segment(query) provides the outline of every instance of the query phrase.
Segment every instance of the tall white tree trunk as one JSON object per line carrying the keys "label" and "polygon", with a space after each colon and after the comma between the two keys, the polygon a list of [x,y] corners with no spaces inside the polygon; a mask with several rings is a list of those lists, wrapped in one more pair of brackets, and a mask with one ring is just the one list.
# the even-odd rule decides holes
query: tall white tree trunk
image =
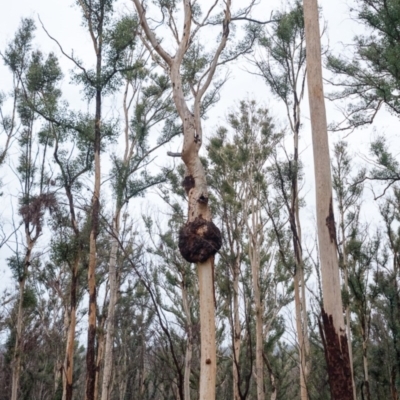
{"label": "tall white tree trunk", "polygon": [[369,383],[369,370],[368,363],[367,350],[368,346],[367,327],[363,327],[362,330],[363,341],[362,345],[363,355],[363,359],[364,379],[364,385],[366,396],[366,400],[371,400],[370,388]]}
{"label": "tall white tree trunk", "polygon": [[[164,69],[169,73],[172,86],[173,98],[177,111],[182,122],[184,139],[181,156],[186,168],[186,174],[184,185],[188,198],[188,221],[181,229],[179,237],[179,248],[183,257],[188,261],[197,264],[200,304],[200,333],[201,347],[199,400],[215,400],[216,366],[214,272],[214,256],[221,246],[222,242],[220,231],[211,221],[211,213],[208,204],[208,194],[206,176],[199,154],[203,139],[201,117],[201,101],[212,81],[218,64],[219,58],[226,45],[229,34],[231,0],[225,0],[224,18],[222,24],[222,36],[207,69],[197,83],[191,86],[191,90],[193,97],[193,106],[189,108],[183,89],[181,71],[183,59],[201,26],[197,26],[192,30],[193,17],[192,12],[192,2],[188,0],[183,0],[183,28],[180,35],[176,35],[177,47],[175,54],[171,55],[165,50],[150,27],[146,16],[146,12],[140,0],[133,0],[138,13],[143,32],[146,38],[145,44],[154,50],[162,60]],[[209,11],[213,10],[213,5]]]}
{"label": "tall white tree trunk", "polygon": [[[258,198],[254,198],[255,193],[258,189],[252,189],[253,193],[251,200],[251,221],[248,226],[249,228],[249,256],[251,265],[253,290],[255,307],[256,329],[256,360],[254,374],[255,372],[257,391],[257,400],[265,400],[264,383],[264,371],[263,348],[263,309],[261,297],[260,286],[260,236],[262,233],[262,223],[260,213],[260,206]],[[253,178],[252,173],[250,173],[249,181],[252,182]]]}
{"label": "tall white tree trunk", "polygon": [[304,12],[307,53],[307,76],[313,144],[315,178],[317,227],[321,269],[323,297],[323,308],[322,313],[325,345],[332,400],[353,400],[353,392],[346,331],[344,322],[337,252],[336,230],[333,211],[331,171],[326,116],[322,78],[321,50],[318,5],[317,0],[304,0]]}
{"label": "tall white tree trunk", "polygon": [[[187,169],[187,175],[184,183],[188,196],[188,220],[185,226],[181,229],[179,241],[181,253],[186,260],[197,264],[199,287],[201,355],[200,364],[200,400],[215,399],[216,369],[215,315],[214,276],[214,254],[204,260],[203,250],[209,251],[202,248],[198,241],[201,238],[213,246],[221,247],[213,242],[213,231],[221,239],[219,231],[215,232],[216,227],[211,223],[211,214],[208,205],[208,196],[205,172],[198,154],[200,147],[201,139],[198,141],[197,137],[201,138],[200,112],[196,110],[197,120],[187,108],[183,113],[184,139],[182,157]],[[172,81],[176,88],[181,88],[181,80],[177,70],[176,75],[172,69]],[[181,104],[179,93],[174,93],[175,104]]]}
{"label": "tall white tree trunk", "polygon": [[216,367],[216,347],[215,336],[214,287],[213,283],[214,279],[213,275],[214,269],[208,262],[204,263],[198,263],[197,267],[198,271],[200,298],[200,318],[201,340],[201,361],[200,388],[200,400],[215,399]]}
{"label": "tall white tree trunk", "polygon": [[115,325],[115,311],[117,300],[117,289],[118,291],[116,266],[117,260],[118,242],[121,210],[117,205],[113,219],[113,232],[112,245],[110,254],[108,278],[109,280],[109,301],[107,314],[105,346],[104,361],[104,365],[101,394],[101,400],[108,400],[110,397],[111,382],[113,362],[113,349]]}
{"label": "tall white tree trunk", "polygon": [[239,366],[240,358],[241,336],[240,316],[239,311],[239,284],[240,262],[240,254],[238,250],[238,256],[235,263],[233,274],[233,353],[233,388],[234,400],[240,400],[239,389]]}
{"label": "tall white tree trunk", "polygon": [[[349,292],[348,275],[348,259],[347,255],[346,246],[344,220],[344,208],[342,204],[342,199],[339,199],[340,218],[340,222],[342,239],[342,255],[343,259],[344,279],[344,288],[347,294]],[[345,310],[346,322],[346,331],[348,343],[349,359],[353,389],[353,399],[356,400],[357,398],[356,393],[356,389],[354,380],[353,359],[352,347],[351,324],[350,307],[348,303]]]}
{"label": "tall white tree trunk", "polygon": [[190,400],[190,382],[191,368],[193,349],[193,342],[192,325],[190,309],[188,295],[186,287],[184,283],[182,285],[182,296],[183,308],[185,313],[187,324],[187,340],[185,356],[184,384],[184,400]]}
{"label": "tall white tree trunk", "polygon": [[19,281],[19,300],[17,317],[16,330],[15,345],[13,354],[12,369],[12,389],[11,400],[17,400],[18,396],[19,383],[20,377],[21,366],[22,344],[22,337],[23,315],[23,298],[25,286],[25,277]]}
{"label": "tall white tree trunk", "polygon": [[29,228],[25,227],[27,247],[24,260],[22,275],[19,280],[19,297],[17,317],[16,327],[15,344],[12,361],[12,387],[11,400],[17,400],[18,396],[19,385],[21,369],[21,361],[23,349],[22,343],[23,339],[22,335],[23,325],[23,300],[25,291],[26,277],[30,263],[34,241],[30,238]]}
{"label": "tall white tree trunk", "polygon": [[70,292],[70,309],[66,308],[67,330],[66,351],[65,356],[63,378],[63,389],[62,400],[72,400],[73,390],[73,380],[74,358],[76,323],[77,293],[78,269],[80,261],[80,251],[75,258],[71,273],[72,272]]}
{"label": "tall white tree trunk", "polygon": [[303,319],[302,314],[301,293],[301,280],[300,269],[303,266],[296,266],[296,273],[294,279],[294,293],[295,307],[296,323],[297,337],[299,352],[299,359],[300,381],[300,396],[301,400],[308,400],[306,381],[306,360],[305,339],[303,329]]}
{"label": "tall white tree trunk", "polygon": [[255,300],[256,330],[256,360],[255,371],[257,390],[257,400],[265,400],[264,383],[263,353],[263,310],[261,301],[260,297],[259,282],[259,265],[253,263],[252,267],[252,271],[253,289]]}
{"label": "tall white tree trunk", "polygon": [[300,109],[298,105],[294,114],[295,127],[294,134],[294,147],[296,170],[296,176],[295,180],[292,184],[292,200],[291,211],[294,224],[293,228],[296,269],[294,280],[296,319],[296,323],[299,347],[299,355],[300,361],[299,365],[300,375],[300,392],[301,400],[308,400],[308,390],[307,385],[310,368],[310,346],[308,334],[308,322],[306,296],[304,269],[302,246],[302,235],[301,224],[299,214],[299,200],[298,177],[299,151]]}

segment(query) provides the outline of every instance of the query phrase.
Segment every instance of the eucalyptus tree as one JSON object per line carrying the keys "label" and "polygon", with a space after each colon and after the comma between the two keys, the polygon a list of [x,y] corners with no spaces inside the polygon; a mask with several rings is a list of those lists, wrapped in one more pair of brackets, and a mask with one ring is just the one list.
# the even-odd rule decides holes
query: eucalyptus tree
{"label": "eucalyptus tree", "polygon": [[340,265],[342,273],[344,285],[344,292],[346,323],[346,331],[348,339],[350,365],[352,372],[354,397],[356,400],[356,389],[354,381],[353,353],[352,348],[351,321],[351,316],[349,294],[349,274],[348,251],[348,241],[351,235],[358,230],[361,202],[363,191],[363,180],[365,176],[365,172],[363,169],[352,177],[352,172],[353,166],[351,161],[351,157],[348,151],[348,146],[346,142],[340,141],[334,145],[334,155],[332,163],[333,177],[333,188],[336,198],[339,213],[338,232],[338,248],[340,256]]}
{"label": "eucalyptus tree", "polygon": [[116,323],[114,341],[113,373],[112,386],[110,390],[110,398],[114,400],[121,400],[138,397],[145,399],[155,398],[160,383],[163,379],[163,375],[157,373],[164,371],[154,363],[153,349],[154,339],[153,325],[155,316],[154,311],[148,307],[150,295],[141,283],[130,274],[128,280],[127,286],[121,289],[121,294],[117,303],[115,317]]}
{"label": "eucalyptus tree", "polygon": [[29,60],[32,41],[36,27],[32,19],[22,19],[20,27],[16,33],[14,39],[9,44],[5,52],[1,56],[2,60],[9,69],[12,77],[12,87],[9,94],[2,92],[0,94],[0,132],[2,140],[2,146],[0,149],[0,166],[5,162],[7,154],[9,150],[13,140],[16,136],[19,130],[19,125],[17,112],[18,100],[20,95],[22,74],[27,67]]}
{"label": "eucalyptus tree", "polygon": [[[181,131],[175,123],[175,114],[170,94],[170,85],[167,77],[156,73],[148,61],[149,55],[145,48],[136,43],[123,54],[121,54],[125,67],[121,74],[121,80],[124,84],[123,101],[123,127],[125,147],[122,158],[115,153],[112,157],[113,167],[111,173],[111,178],[115,199],[115,208],[112,219],[112,245],[110,255],[108,283],[109,281],[109,299],[107,315],[107,327],[101,396],[102,400],[108,399],[111,381],[114,322],[114,313],[117,300],[118,287],[116,266],[117,254],[119,247],[118,239],[120,230],[121,213],[132,198],[143,195],[145,190],[165,180],[168,170],[163,170],[159,175],[152,175],[148,173],[146,167],[152,154]],[[132,28],[136,28],[136,21],[125,17],[117,23],[115,35],[119,38],[128,33]],[[149,137],[153,130],[164,121],[160,136],[154,145],[149,141]]]}
{"label": "eucalyptus tree", "polygon": [[125,20],[125,26],[121,24],[113,17],[115,0],[95,1],[78,0],[78,5],[82,15],[83,24],[91,38],[94,54],[93,66],[88,67],[72,53],[68,55],[59,44],[61,52],[73,63],[75,70],[73,78],[76,83],[82,85],[87,100],[94,100],[94,110],[91,120],[93,130],[92,143],[94,162],[94,179],[91,206],[91,225],[89,239],[88,281],[89,297],[86,390],[86,399],[93,399],[95,395],[96,369],[95,349],[96,341],[96,298],[97,294],[96,275],[97,258],[96,253],[100,221],[101,156],[102,149],[104,150],[105,140],[115,135],[112,125],[102,117],[104,97],[118,89],[119,73],[131,68],[126,65],[122,56],[128,48],[132,48],[135,42],[135,25],[132,19]]}
{"label": "eucalyptus tree", "polygon": [[[88,211],[85,206],[86,199],[82,189],[85,182],[93,166],[92,129],[91,120],[84,116],[71,115],[59,102],[46,101],[37,109],[46,116],[47,121],[44,128],[53,144],[53,159],[56,166],[49,179],[50,183],[58,193],[59,209],[52,223],[53,238],[50,244],[51,255],[50,264],[62,266],[66,269],[66,281],[59,294],[62,298],[64,305],[65,345],[64,360],[62,370],[63,389],[62,394],[62,399],[72,399],[74,385],[74,371],[76,340],[77,311],[86,286],[83,279],[83,275],[87,262],[89,239],[89,220]],[[64,112],[68,117],[60,124],[57,117]]]}
{"label": "eucalyptus tree", "polygon": [[[57,293],[56,276],[50,277],[54,271],[43,271],[46,267],[39,257],[33,257],[29,273],[26,281],[23,302],[24,315],[23,338],[23,351],[21,357],[21,371],[18,388],[18,398],[28,398],[34,400],[41,398],[59,398],[62,390],[61,379],[61,366],[63,347],[63,320],[61,302]],[[4,322],[8,328],[9,334],[2,351],[3,355],[2,369],[6,366],[5,374],[2,380],[2,392],[0,396],[2,400],[10,399],[11,387],[11,370],[10,365],[14,348],[14,340],[16,331],[15,318],[18,311],[18,298],[3,309]],[[51,272],[45,277],[46,272]],[[50,293],[53,297],[47,297]],[[50,286],[45,287],[49,282]]]}
{"label": "eucalyptus tree", "polygon": [[349,291],[347,300],[351,307],[351,311],[355,317],[353,328],[356,338],[356,342],[361,343],[355,349],[360,354],[362,375],[360,388],[361,396],[367,399],[372,399],[370,372],[370,350],[371,338],[370,340],[372,314],[375,301],[379,293],[376,286],[370,283],[375,272],[379,267],[376,261],[377,256],[380,252],[381,240],[380,234],[372,238],[368,238],[369,234],[356,226],[347,244],[348,262],[349,275],[348,280]]}
{"label": "eucalyptus tree", "polygon": [[[175,343],[169,345],[177,348],[176,352],[181,346],[184,353],[180,358],[184,359],[181,370],[177,370],[175,375],[179,384],[178,388],[179,398],[189,400],[196,397],[199,385],[199,353],[200,349],[199,332],[199,305],[197,297],[198,287],[196,276],[189,263],[182,258],[177,245],[178,241],[179,229],[184,220],[184,212],[179,201],[172,200],[167,191],[163,190],[165,199],[171,207],[171,213],[168,223],[168,229],[163,231],[158,227],[157,240],[154,235],[157,231],[151,234],[153,246],[152,253],[159,258],[157,270],[159,279],[165,281],[162,285],[165,299],[165,305],[159,305],[171,314],[178,329],[169,328],[171,333],[175,338]],[[170,176],[172,187],[176,187],[176,183],[180,180],[175,176]],[[179,331],[184,332],[185,346],[179,345],[182,336]],[[184,196],[186,192],[178,189],[178,197]],[[183,167],[180,172],[184,173]]]}
{"label": "eucalyptus tree", "polygon": [[357,0],[351,10],[354,19],[367,29],[367,33],[355,36],[350,57],[329,54],[327,67],[334,73],[331,83],[339,88],[338,92],[330,95],[332,99],[339,100],[347,99],[349,101],[344,111],[344,120],[335,126],[336,130],[353,129],[368,123],[372,123],[381,106],[385,105],[388,110],[395,115],[400,116],[400,73],[398,67],[398,60],[400,49],[400,33],[398,29],[400,18],[400,4],[395,0]]}
{"label": "eucalyptus tree", "polygon": [[95,359],[96,325],[96,242],[98,234],[100,207],[101,168],[100,157],[102,142],[106,134],[102,117],[102,101],[106,90],[112,89],[119,70],[124,68],[120,57],[122,52],[134,43],[134,31],[127,32],[121,37],[117,37],[112,18],[114,1],[110,0],[104,1],[91,1],[81,0],[79,3],[81,10],[84,24],[91,38],[95,55],[95,65],[93,69],[87,69],[76,59],[70,57],[78,69],[76,80],[84,85],[88,98],[95,98],[95,111],[93,120],[94,130],[93,144],[94,158],[94,182],[92,204],[88,274],[89,296],[89,311],[87,353],[86,392],[86,400],[94,399],[95,391],[96,364]]}
{"label": "eucalyptus tree", "polygon": [[[80,252],[75,251],[80,241],[79,221],[77,221],[74,194],[81,189],[79,179],[84,173],[89,171],[93,153],[90,149],[90,132],[82,119],[77,125],[76,130],[71,128],[74,122],[68,111],[59,106],[61,92],[58,87],[62,74],[55,56],[51,53],[46,59],[41,53],[37,51],[24,55],[23,48],[31,49],[31,42],[23,44],[23,40],[32,40],[34,25],[32,20],[22,20],[22,33],[18,30],[15,40],[9,47],[5,53],[4,58],[8,66],[14,69],[19,81],[18,97],[19,95],[18,110],[22,112],[25,119],[21,119],[25,140],[32,148],[31,153],[27,158],[27,167],[32,170],[32,189],[37,187],[40,193],[35,205],[31,204],[27,205],[26,218],[35,218],[40,225],[39,232],[43,230],[43,210],[44,204],[40,203],[39,199],[55,202],[51,191],[56,191],[60,186],[64,187],[71,216],[71,229],[76,237],[71,239],[70,234],[63,237],[67,241],[59,244],[65,251],[58,251],[58,255],[63,254],[62,261],[59,256],[57,260],[70,266],[72,275],[70,289],[70,307],[64,303],[66,314],[67,345],[65,365],[62,376],[64,383],[64,396],[69,386],[72,396],[72,379],[75,339],[75,321],[78,266],[80,261]],[[54,159],[60,170],[60,174],[55,176],[53,171],[44,171],[52,148]],[[41,124],[37,139],[34,138],[33,122],[40,119]],[[69,140],[74,141],[78,150],[76,157],[72,157]],[[42,157],[38,157],[33,152],[37,141],[42,147]],[[67,224],[68,217],[59,219],[62,228]],[[55,120],[61,114],[63,123]],[[56,212],[60,217],[61,209]],[[34,163],[41,162],[40,167]],[[29,201],[33,201],[32,195]]]}
{"label": "eucalyptus tree", "polygon": [[[69,270],[68,299],[65,309],[65,321],[66,339],[65,356],[63,368],[63,400],[72,400],[74,384],[74,353],[76,341],[77,310],[82,297],[82,291],[86,286],[82,279],[88,255],[88,225],[89,221],[87,213],[84,208],[85,198],[81,196],[84,180],[91,171],[93,166],[93,150],[91,139],[93,132],[90,119],[84,118],[79,123],[79,129],[70,128],[63,126],[59,126],[55,123],[49,123],[49,129],[54,139],[54,148],[53,157],[58,169],[54,182],[64,190],[65,207],[60,214],[60,224],[54,227],[56,231],[52,244],[52,249],[58,263],[67,265]],[[58,196],[62,196],[61,190]]]}
{"label": "eucalyptus tree", "polygon": [[[275,338],[271,331],[278,330],[278,313],[288,300],[287,293],[288,277],[275,255],[276,249],[276,241],[270,230],[270,218],[265,209],[270,189],[267,185],[267,166],[274,148],[281,138],[281,134],[277,132],[267,109],[257,107],[255,100],[240,101],[239,107],[228,115],[228,128],[220,127],[216,135],[212,137],[207,148],[209,163],[207,171],[210,176],[210,185],[212,189],[212,206],[221,222],[225,238],[217,267],[217,286],[225,306],[225,314],[231,328],[232,354],[233,395],[235,399],[243,399],[250,395],[255,395],[251,391],[251,379],[253,374],[256,378],[257,398],[265,398],[266,392],[264,365],[266,365],[271,383],[269,392],[272,398],[277,398],[277,378],[268,360],[273,357],[273,348],[279,338],[279,333]],[[265,349],[270,347],[272,351],[267,353]],[[255,341],[255,349],[252,343],[254,335]]]}
{"label": "eucalyptus tree", "polygon": [[[211,137],[207,147],[210,164],[208,171],[210,178],[210,184],[215,201],[214,209],[221,221],[224,239],[220,254],[220,259],[216,268],[221,270],[220,275],[226,277],[218,283],[221,297],[228,303],[227,315],[231,331],[233,390],[233,396],[235,400],[242,398],[249,392],[252,373],[252,363],[250,359],[250,368],[246,369],[241,361],[242,345],[251,347],[249,342],[242,344],[242,329],[243,322],[240,317],[240,305],[241,301],[240,286],[241,271],[245,249],[243,239],[246,223],[243,211],[243,202],[246,195],[242,159],[239,155],[240,147],[238,143],[232,144],[228,142],[228,130],[222,126],[213,137]],[[253,349],[249,348],[248,354],[252,354]],[[237,137],[236,141],[241,140]]]}
{"label": "eucalyptus tree", "polygon": [[[22,81],[22,95],[27,108],[33,114],[41,117],[44,122],[40,134],[40,142],[53,148],[53,158],[58,169],[46,177],[46,183],[55,189],[61,187],[64,191],[66,199],[67,212],[59,210],[59,228],[66,228],[65,234],[59,243],[53,242],[53,248],[58,247],[55,251],[59,262],[68,265],[70,271],[69,304],[65,304],[66,343],[65,358],[62,377],[63,381],[63,399],[72,399],[76,319],[76,313],[79,295],[79,277],[82,271],[82,255],[85,242],[83,228],[78,210],[82,205],[77,203],[77,196],[81,201],[82,178],[92,169],[93,155],[92,139],[93,135],[92,122],[89,117],[68,111],[66,103],[61,103],[61,92],[58,86],[63,77],[56,58],[52,53],[44,63],[41,53],[35,52],[33,58],[32,66]],[[47,161],[44,153],[42,169]],[[35,94],[34,98],[31,94],[33,90]]]}
{"label": "eucalyptus tree", "polygon": [[[63,399],[71,399],[73,387],[74,359],[76,324],[76,315],[79,301],[82,296],[82,275],[88,238],[87,225],[88,219],[83,204],[85,200],[82,194],[83,181],[92,170],[93,162],[93,148],[92,143],[93,133],[92,120],[90,116],[72,112],[68,108],[67,104],[61,102],[61,92],[58,87],[62,77],[61,70],[54,68],[50,70],[48,65],[37,65],[31,76],[35,80],[37,101],[33,103],[27,95],[28,84],[24,86],[24,97],[28,107],[43,118],[44,122],[41,133],[52,145],[53,153],[53,159],[58,168],[48,178],[48,182],[54,189],[62,187],[63,191],[58,191],[60,206],[67,206],[58,210],[58,223],[54,223],[55,238],[52,242],[52,248],[53,254],[58,263],[67,265],[70,273],[68,289],[69,293],[69,300],[65,305],[65,326],[66,336],[65,359],[63,365]],[[52,88],[52,92],[42,90],[52,79],[56,85]],[[57,59],[52,55],[54,64],[57,65]]]}
{"label": "eucalyptus tree", "polygon": [[[19,199],[19,213],[24,231],[23,252],[16,248],[14,256],[9,259],[9,264],[18,282],[19,290],[18,310],[15,323],[16,330],[12,364],[13,373],[11,399],[16,400],[18,395],[23,347],[23,322],[24,318],[23,299],[30,266],[34,257],[33,250],[43,232],[45,210],[54,211],[57,205],[55,194],[51,189],[46,168],[46,153],[52,144],[51,139],[45,130],[41,130],[38,121],[38,115],[30,108],[29,103],[40,103],[39,92],[45,97],[55,98],[60,95],[55,86],[60,76],[60,71],[57,60],[51,53],[46,60],[40,51],[30,52],[31,44],[33,37],[34,25],[32,20],[23,20],[21,26],[17,32],[14,39],[9,45],[4,54],[3,59],[6,65],[24,84],[24,94],[19,95],[17,101],[17,108],[21,129],[18,141],[20,148],[19,162],[16,171],[21,188]],[[47,78],[45,82],[40,78],[45,74]]]}
{"label": "eucalyptus tree", "polygon": [[384,316],[386,328],[390,333],[390,346],[393,359],[388,361],[392,366],[390,374],[391,388],[392,393],[399,391],[400,361],[400,326],[399,322],[400,302],[400,292],[398,283],[398,279],[400,268],[400,259],[399,255],[400,249],[400,238],[397,224],[399,220],[399,207],[400,191],[396,187],[390,196],[388,196],[380,207],[380,211],[384,222],[384,230],[386,246],[385,250],[381,256],[380,264],[381,268],[375,273],[375,283],[379,296],[379,301],[376,302],[377,312]]}
{"label": "eucalyptus tree", "polygon": [[332,184],[325,104],[322,77],[321,50],[318,4],[317,0],[304,0],[304,10],[305,32],[307,51],[306,63],[307,67],[307,77],[313,147],[316,195],[316,208],[318,241],[321,270],[323,301],[322,315],[325,349],[332,399],[353,399],[353,391],[347,337],[344,323],[337,249],[336,231],[333,208],[332,191]]}
{"label": "eucalyptus tree", "polygon": [[[200,399],[215,399],[216,354],[215,343],[215,321],[213,287],[213,270],[214,256],[221,246],[221,235],[219,229],[213,224],[208,203],[208,191],[205,172],[199,157],[199,152],[203,139],[201,116],[203,105],[213,98],[214,91],[206,95],[214,77],[218,65],[237,55],[227,54],[221,59],[229,37],[232,14],[230,0],[225,2],[222,14],[216,12],[219,1],[214,2],[204,14],[196,1],[184,0],[181,10],[176,2],[156,2],[156,7],[163,17],[164,26],[170,33],[176,48],[170,52],[156,35],[148,12],[139,0],[133,0],[141,24],[143,41],[148,47],[157,62],[169,75],[172,86],[173,99],[178,113],[183,125],[184,141],[181,156],[187,168],[184,184],[188,194],[188,221],[182,228],[179,240],[181,253],[187,261],[197,264],[200,290],[201,359],[200,392]],[[200,31],[212,24],[220,25],[222,29],[217,41],[216,48],[207,53],[200,41]],[[178,30],[178,17],[180,13],[183,26],[182,31]],[[240,49],[241,54],[246,52],[249,47],[245,46]],[[192,106],[189,106],[189,98],[186,94],[191,95]],[[244,12],[249,13],[250,7]]]}
{"label": "eucalyptus tree", "polygon": [[265,110],[257,109],[254,101],[247,104],[242,102],[239,117],[231,116],[231,123],[237,134],[243,140],[243,145],[239,146],[239,154],[242,152],[243,166],[244,191],[246,194],[243,199],[243,209],[246,232],[248,236],[247,253],[250,268],[254,303],[255,324],[256,334],[255,365],[254,372],[256,377],[257,395],[258,400],[265,398],[263,347],[265,329],[263,321],[265,311],[269,312],[272,310],[265,310],[266,299],[262,294],[262,269],[263,265],[270,269],[270,263],[267,251],[262,251],[262,247],[266,245],[265,239],[268,216],[264,213],[262,205],[266,202],[263,196],[267,194],[266,180],[262,178],[261,174],[269,156],[279,136],[273,132],[273,125]]}
{"label": "eucalyptus tree", "polygon": [[[288,161],[287,179],[284,175],[282,166],[276,165],[278,174],[276,182],[276,186],[282,194],[282,199],[289,216],[295,259],[294,283],[295,295],[296,323],[299,351],[301,398],[304,400],[308,398],[307,387],[307,380],[309,372],[309,356],[310,348],[308,332],[305,279],[302,244],[302,233],[299,215],[299,185],[300,175],[299,138],[301,127],[301,103],[304,96],[306,73],[306,57],[303,9],[300,1],[296,1],[289,6],[288,11],[276,12],[273,16],[273,21],[270,27],[263,32],[259,39],[260,55],[256,56],[253,62],[257,69],[257,73],[263,78],[274,95],[284,103],[290,128],[293,135],[293,154]],[[290,190],[288,194],[285,186],[285,178],[290,181]]]}

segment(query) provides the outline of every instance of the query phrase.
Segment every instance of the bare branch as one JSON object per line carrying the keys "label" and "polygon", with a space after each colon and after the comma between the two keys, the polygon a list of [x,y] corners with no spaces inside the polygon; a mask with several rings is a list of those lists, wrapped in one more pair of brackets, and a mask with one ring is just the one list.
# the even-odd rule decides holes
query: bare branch
{"label": "bare branch", "polygon": [[80,5],[82,9],[86,19],[88,23],[89,31],[92,41],[96,55],[98,52],[98,47],[96,38],[94,34],[91,16],[91,10],[88,9],[82,0],[78,0]]}
{"label": "bare branch", "polygon": [[192,10],[190,0],[184,0],[184,22],[182,35],[178,50],[174,58],[174,62],[175,66],[179,69],[182,62],[184,56],[190,45],[191,41],[190,32],[191,32],[192,16]]}
{"label": "bare branch", "polygon": [[206,15],[201,23],[195,22],[197,21],[193,20],[197,26],[193,31],[191,35],[191,41],[192,41],[201,27],[205,26],[208,19],[211,13],[216,6],[218,4],[219,0],[216,0],[212,6],[211,6]]}
{"label": "bare branch", "polygon": [[229,26],[231,19],[230,7],[231,5],[231,0],[227,0],[226,3],[225,16],[224,20],[222,24],[223,25],[223,29],[221,41],[215,53],[209,69],[207,78],[205,82],[202,87],[198,89],[198,92],[196,98],[196,102],[199,102],[210,84],[215,73],[219,58],[226,45],[229,34]]}
{"label": "bare branch", "polygon": [[273,20],[261,21],[252,18],[244,17],[233,17],[232,16],[231,21],[245,21],[255,23],[261,25],[266,25],[275,22],[279,22],[279,20],[271,19]]}
{"label": "bare branch", "polygon": [[168,156],[173,157],[182,157],[182,153],[181,152],[177,153],[178,152],[172,152],[168,151],[167,154]]}
{"label": "bare branch", "polygon": [[154,49],[167,64],[169,66],[171,66],[173,61],[171,56],[166,52],[157,39],[154,33],[148,24],[145,14],[147,13],[139,0],[132,0],[134,3],[137,11],[139,15],[141,25],[147,38],[151,44]]}
{"label": "bare branch", "polygon": [[175,20],[173,16],[173,14],[170,7],[169,6],[168,11],[169,17],[168,24],[175,39],[178,45],[180,44],[178,30],[176,26]]}
{"label": "bare branch", "polygon": [[62,54],[71,61],[75,64],[75,66],[79,68],[84,74],[86,78],[91,85],[95,84],[94,83],[87,73],[86,69],[72,56],[69,56],[64,50],[60,43],[55,38],[51,36],[44,26],[43,22],[41,20],[39,15],[38,17],[40,22],[43,29],[49,38],[55,42],[58,46]]}

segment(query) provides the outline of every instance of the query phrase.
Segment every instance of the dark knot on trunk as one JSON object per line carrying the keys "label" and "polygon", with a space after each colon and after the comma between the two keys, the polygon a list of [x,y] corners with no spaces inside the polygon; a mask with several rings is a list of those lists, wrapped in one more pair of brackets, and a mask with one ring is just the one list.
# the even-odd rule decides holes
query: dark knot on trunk
{"label": "dark knot on trunk", "polygon": [[208,221],[198,216],[194,221],[186,223],[180,230],[179,235],[179,249],[183,258],[189,262],[194,263],[204,262],[212,256],[213,256],[218,252],[222,245],[222,238],[221,233],[217,226],[212,221]]}
{"label": "dark knot on trunk", "polygon": [[195,181],[192,175],[189,175],[185,177],[182,183],[182,185],[188,195],[191,189],[195,187]]}

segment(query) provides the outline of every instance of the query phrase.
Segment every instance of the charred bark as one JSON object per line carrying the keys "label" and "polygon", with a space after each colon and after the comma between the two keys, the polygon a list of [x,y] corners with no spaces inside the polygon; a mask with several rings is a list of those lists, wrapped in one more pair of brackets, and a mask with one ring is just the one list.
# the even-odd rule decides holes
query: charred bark
{"label": "charred bark", "polygon": [[325,341],[325,351],[332,396],[333,400],[353,400],[353,391],[347,339],[344,322],[336,238],[336,233],[332,201],[332,183],[326,112],[323,87],[318,2],[317,0],[303,0],[307,54],[306,58],[307,66],[307,78],[310,108],[313,148],[316,195],[316,209],[323,298],[323,311],[322,309]]}
{"label": "charred bark", "polygon": [[322,310],[322,316],[325,350],[331,394],[332,399],[337,400],[353,400],[352,378],[349,357],[347,338],[345,335],[338,335],[334,326],[332,316],[327,314],[323,308]]}

